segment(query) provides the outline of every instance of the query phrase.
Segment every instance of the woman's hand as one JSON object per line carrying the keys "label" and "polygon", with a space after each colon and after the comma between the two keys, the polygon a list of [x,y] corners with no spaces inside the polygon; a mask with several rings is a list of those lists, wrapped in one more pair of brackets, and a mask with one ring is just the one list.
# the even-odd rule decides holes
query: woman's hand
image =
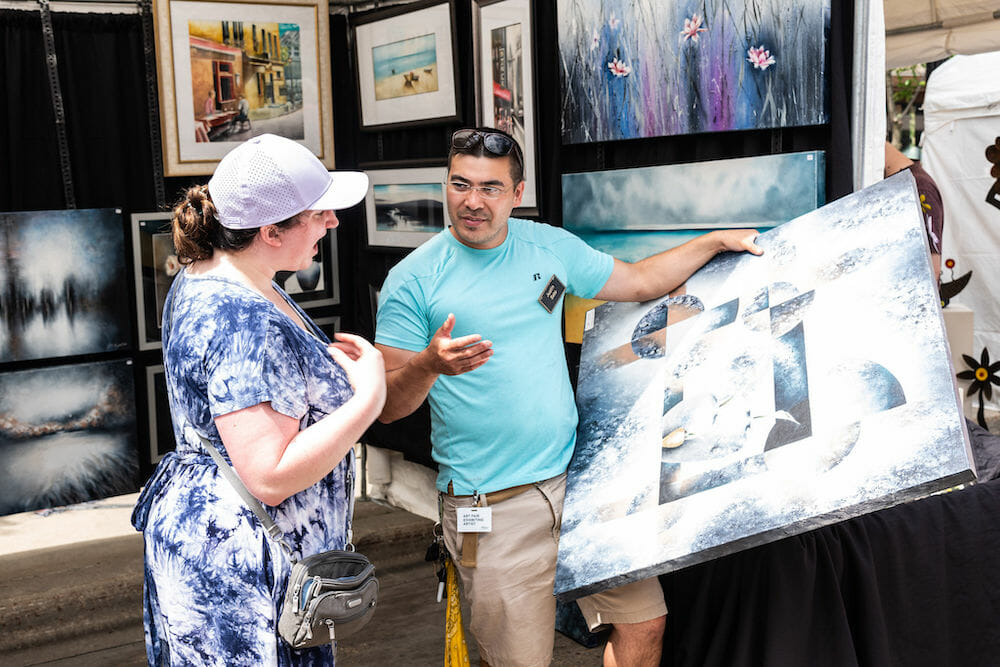
{"label": "woman's hand", "polygon": [[335,341],[329,345],[327,349],[329,354],[344,370],[356,394],[370,396],[377,402],[379,412],[384,403],[386,395],[384,360],[381,353],[364,338],[356,335],[344,333],[335,333]]}

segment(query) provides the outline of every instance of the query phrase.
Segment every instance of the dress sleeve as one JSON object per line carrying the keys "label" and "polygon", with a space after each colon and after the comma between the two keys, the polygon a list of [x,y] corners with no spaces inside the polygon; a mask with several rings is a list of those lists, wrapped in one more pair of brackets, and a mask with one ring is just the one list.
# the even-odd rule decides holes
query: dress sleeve
{"label": "dress sleeve", "polygon": [[215,336],[208,346],[205,359],[209,408],[213,418],[266,402],[276,411],[296,419],[302,419],[308,409],[306,398],[306,375],[302,366],[301,356],[294,347],[294,337],[287,335],[279,324],[265,315],[255,322],[249,317],[245,324],[228,334]]}

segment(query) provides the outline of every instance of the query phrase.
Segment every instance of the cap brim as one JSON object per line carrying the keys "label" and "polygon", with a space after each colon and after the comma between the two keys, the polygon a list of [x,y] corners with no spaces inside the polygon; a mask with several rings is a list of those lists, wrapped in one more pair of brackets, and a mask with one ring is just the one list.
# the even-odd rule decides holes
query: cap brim
{"label": "cap brim", "polygon": [[366,173],[354,171],[336,171],[330,172],[330,183],[325,192],[314,202],[308,206],[306,210],[338,210],[353,206],[364,199],[369,187],[369,179]]}

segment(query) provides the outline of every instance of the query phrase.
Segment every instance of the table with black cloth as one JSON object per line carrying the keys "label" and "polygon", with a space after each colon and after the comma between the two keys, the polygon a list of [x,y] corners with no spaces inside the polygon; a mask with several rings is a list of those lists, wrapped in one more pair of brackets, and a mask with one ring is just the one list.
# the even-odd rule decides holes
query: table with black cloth
{"label": "table with black cloth", "polygon": [[675,666],[890,666],[1000,665],[1000,480],[992,479],[965,488],[903,504],[661,576],[669,611],[661,665]]}

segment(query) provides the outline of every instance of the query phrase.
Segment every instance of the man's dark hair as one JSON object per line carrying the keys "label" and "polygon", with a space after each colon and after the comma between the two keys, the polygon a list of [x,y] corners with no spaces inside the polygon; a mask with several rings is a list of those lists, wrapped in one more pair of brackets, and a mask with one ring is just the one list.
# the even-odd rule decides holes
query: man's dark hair
{"label": "man's dark hair", "polygon": [[456,148],[452,140],[448,157],[448,167],[450,172],[453,157],[457,155],[468,155],[476,157],[485,157],[493,159],[509,159],[510,173],[514,187],[524,179],[523,170],[523,152],[517,141],[508,133],[498,129],[487,127],[467,128],[483,134],[498,134],[506,137],[513,143],[514,147],[507,155],[498,155],[487,149],[482,138],[471,145],[463,148]]}

